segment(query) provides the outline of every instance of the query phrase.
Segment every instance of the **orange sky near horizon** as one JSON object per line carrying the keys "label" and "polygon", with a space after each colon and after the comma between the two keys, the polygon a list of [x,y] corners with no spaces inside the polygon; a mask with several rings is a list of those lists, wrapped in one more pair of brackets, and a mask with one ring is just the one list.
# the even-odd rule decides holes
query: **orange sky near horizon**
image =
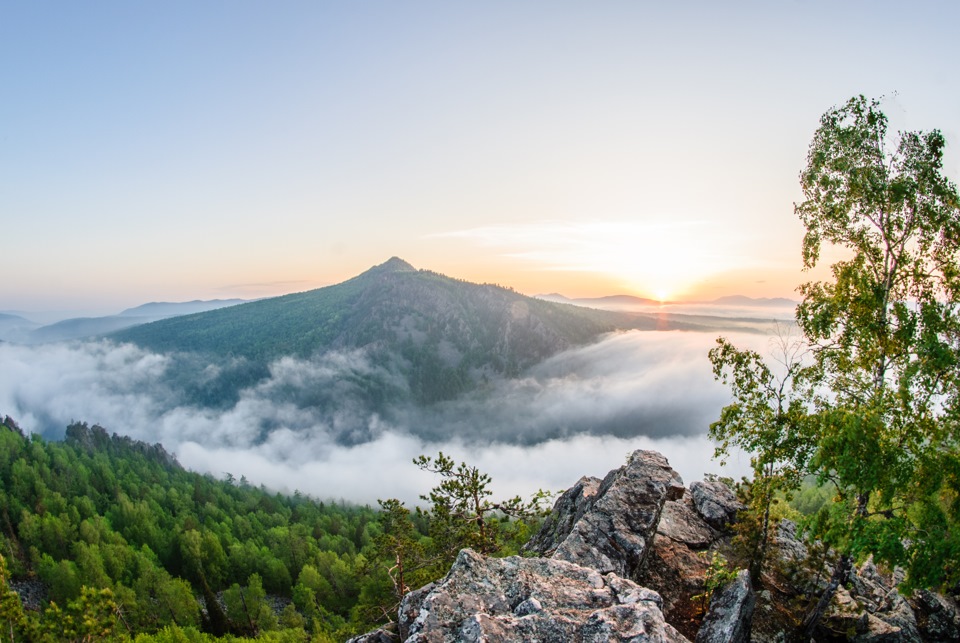
{"label": "orange sky near horizon", "polygon": [[[826,272],[801,272],[798,176],[821,114],[856,94],[881,97],[892,131],[941,129],[947,140],[944,175],[960,178],[960,84],[952,82],[960,48],[952,27],[960,21],[960,4],[921,0],[910,4],[815,1],[788,3],[545,2],[289,3],[76,3],[56,0],[6,6],[0,24],[0,63],[6,99],[0,103],[0,208],[5,242],[0,257],[0,310],[108,314],[147,302],[275,296],[338,283],[396,255],[418,267],[468,281],[498,283],[529,295],[557,292],[571,298],[625,294],[657,299],[708,300],[727,295],[796,298],[796,286]],[[896,54],[883,60],[862,55],[878,42],[897,42]]]}

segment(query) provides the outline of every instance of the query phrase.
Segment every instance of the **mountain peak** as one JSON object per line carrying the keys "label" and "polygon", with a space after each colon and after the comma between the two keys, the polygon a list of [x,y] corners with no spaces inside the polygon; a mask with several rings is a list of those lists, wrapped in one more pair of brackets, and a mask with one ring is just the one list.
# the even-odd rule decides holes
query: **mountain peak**
{"label": "mountain peak", "polygon": [[376,274],[400,272],[416,272],[416,269],[409,263],[398,257],[394,256],[383,263],[375,266],[366,271],[366,274]]}

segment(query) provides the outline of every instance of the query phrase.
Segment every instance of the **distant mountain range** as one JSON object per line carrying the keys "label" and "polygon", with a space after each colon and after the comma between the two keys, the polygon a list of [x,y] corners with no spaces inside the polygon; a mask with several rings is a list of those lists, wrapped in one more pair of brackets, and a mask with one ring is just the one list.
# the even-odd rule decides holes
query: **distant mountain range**
{"label": "distant mountain range", "polygon": [[798,302],[785,298],[753,298],[740,295],[724,296],[706,303],[717,305],[750,306],[755,307],[792,307],[797,306]]}
{"label": "distant mountain range", "polygon": [[36,344],[86,338],[100,336],[126,328],[175,316],[213,310],[242,303],[247,300],[238,299],[218,300],[198,300],[180,303],[154,302],[127,309],[116,315],[96,317],[84,317],[72,318],[45,325],[37,323],[18,315],[0,314],[0,340],[26,344]]}
{"label": "distant mountain range", "polygon": [[[177,418],[223,418],[251,440],[269,440],[277,429],[327,436],[341,444],[357,444],[373,439],[384,426],[405,426],[414,434],[440,436],[451,430],[468,436],[475,427],[461,418],[478,405],[495,404],[489,397],[530,385],[536,390],[552,367],[545,361],[571,349],[595,343],[611,332],[631,329],[724,332],[768,332],[766,315],[741,318],[680,314],[662,307],[651,311],[606,310],[524,296],[509,288],[454,279],[426,270],[419,270],[396,257],[338,285],[250,302],[225,301],[146,304],[109,317],[69,320],[33,329],[25,318],[0,317],[0,328],[16,328],[33,342],[96,335],[158,354],[149,383],[150,408],[176,409]],[[513,420],[506,417],[486,432],[508,435]],[[590,300],[596,302],[633,303],[651,300],[623,296]],[[542,429],[551,435],[562,435],[568,429],[563,422]]]}

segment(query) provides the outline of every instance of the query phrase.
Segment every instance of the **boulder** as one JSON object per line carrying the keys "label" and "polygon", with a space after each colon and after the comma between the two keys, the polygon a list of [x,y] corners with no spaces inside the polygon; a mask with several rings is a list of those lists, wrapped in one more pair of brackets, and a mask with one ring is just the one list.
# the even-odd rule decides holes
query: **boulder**
{"label": "boulder", "polygon": [[924,640],[929,641],[943,642],[960,640],[960,607],[955,599],[927,590],[919,590],[914,594],[912,602],[914,606],[918,628]]}
{"label": "boulder", "polygon": [[741,570],[735,579],[720,590],[712,597],[708,611],[704,618],[696,637],[696,643],[746,643],[750,642],[751,625],[756,599],[747,570]]}
{"label": "boulder", "polygon": [[710,525],[717,529],[723,529],[736,520],[737,512],[747,508],[737,498],[732,489],[722,482],[714,481],[698,481],[691,484],[690,489],[695,509]]}
{"label": "boulder", "polygon": [[679,499],[684,492],[682,480],[663,455],[652,451],[635,451],[629,457],[626,465],[610,472],[593,492],[593,479],[584,479],[559,499],[545,525],[528,546],[528,550],[542,555],[588,567],[603,573],[612,573],[629,578],[636,578],[646,559],[666,501]]}
{"label": "boulder", "polygon": [[394,633],[382,628],[365,634],[348,639],[345,643],[400,643],[400,638]]}
{"label": "boulder", "polygon": [[561,560],[513,557],[501,559],[488,558],[466,549],[461,551],[447,576],[425,592],[405,597],[400,609],[402,630],[408,643],[445,643],[479,641],[490,643],[527,640],[552,641],[617,641],[679,643],[687,640],[664,621],[660,608],[661,600],[657,593],[611,573],[606,574]]}

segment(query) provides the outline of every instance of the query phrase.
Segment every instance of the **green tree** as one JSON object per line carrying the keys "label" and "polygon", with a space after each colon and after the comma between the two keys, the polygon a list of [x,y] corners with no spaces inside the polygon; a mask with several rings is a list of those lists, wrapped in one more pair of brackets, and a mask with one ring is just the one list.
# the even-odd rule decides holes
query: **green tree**
{"label": "green tree", "polygon": [[16,641],[18,636],[23,640],[30,640],[31,622],[23,608],[18,594],[9,588],[8,582],[9,574],[4,557],[0,554],[0,641],[6,638],[12,643]]}
{"label": "green tree", "polygon": [[725,339],[718,337],[717,346],[708,353],[716,378],[731,387],[734,402],[723,408],[719,419],[710,426],[710,435],[718,444],[716,455],[724,458],[734,446],[750,453],[754,478],[747,487],[746,498],[753,520],[740,520],[736,526],[746,546],[749,570],[754,587],[759,586],[768,548],[772,525],[771,512],[778,493],[800,486],[811,452],[811,447],[804,430],[807,409],[800,385],[804,381],[803,344],[791,336],[786,328],[779,327],[772,354],[773,366],[769,365],[759,353],[751,350],[738,349]]}
{"label": "green tree", "polygon": [[442,479],[439,485],[421,498],[430,502],[431,534],[434,546],[441,554],[441,567],[448,567],[459,550],[468,546],[483,554],[495,554],[502,546],[502,524],[498,517],[516,518],[540,515],[543,510],[543,504],[551,495],[541,490],[526,502],[517,496],[498,502],[491,501],[490,476],[463,462],[456,464],[452,459],[440,452],[436,458],[421,455],[413,461],[420,469],[438,474]]}
{"label": "green tree", "polygon": [[245,587],[235,583],[223,593],[223,598],[227,608],[227,615],[236,628],[251,636],[257,636],[261,631],[275,629],[277,625],[277,619],[270,605],[266,600],[266,594],[263,588],[261,577],[257,574],[252,574],[249,578]]}
{"label": "green tree", "polygon": [[[811,522],[811,534],[838,554],[832,576],[818,602],[803,621],[804,636],[809,640],[838,586],[845,581],[855,560],[869,554],[882,561],[905,566],[909,584],[925,585],[956,581],[960,576],[957,560],[957,492],[960,487],[960,402],[958,390],[958,348],[960,344],[960,204],[956,188],[942,173],[944,139],[940,132],[904,132],[888,137],[888,122],[877,101],[860,96],[824,114],[809,149],[806,166],[800,176],[804,200],[794,208],[806,227],[802,254],[805,269],[816,267],[825,243],[843,257],[832,265],[829,280],[802,284],[797,320],[812,362],[805,375],[803,438],[789,464],[833,485],[836,493]],[[756,455],[771,445],[767,440],[751,445],[744,428],[732,424],[736,442]]]}
{"label": "green tree", "polygon": [[954,411],[957,407],[957,340],[960,335],[960,206],[956,186],[941,174],[945,140],[939,131],[900,133],[894,142],[888,139],[888,122],[877,101],[859,97],[825,114],[813,139],[801,180],[805,200],[795,207],[806,228],[802,249],[805,269],[816,266],[824,242],[840,247],[848,257],[832,264],[832,281],[804,283],[797,319],[813,351],[818,376],[811,394],[817,416],[812,471],[837,485],[837,506],[822,512],[817,535],[841,553],[827,592],[806,620],[806,632],[812,632],[829,598],[850,568],[853,557],[870,553],[887,562],[905,565],[913,584],[941,583],[945,578],[931,576],[928,561],[930,539],[947,536],[915,507],[936,508],[945,485],[957,486],[957,481],[936,473],[957,470],[958,440]]}

